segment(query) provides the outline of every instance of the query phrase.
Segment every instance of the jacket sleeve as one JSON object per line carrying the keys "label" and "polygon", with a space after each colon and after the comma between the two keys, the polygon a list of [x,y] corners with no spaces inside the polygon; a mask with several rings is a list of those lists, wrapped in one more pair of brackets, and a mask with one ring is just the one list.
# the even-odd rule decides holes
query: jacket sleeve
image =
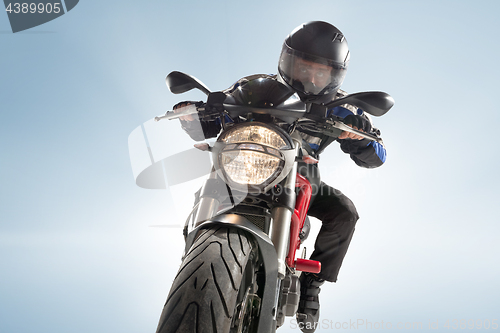
{"label": "jacket sleeve", "polygon": [[386,150],[384,145],[380,143],[366,139],[359,140],[345,139],[341,140],[339,139],[341,149],[345,153],[349,154],[352,160],[359,166],[367,168],[373,168],[381,166],[386,160]]}
{"label": "jacket sleeve", "polygon": [[[386,151],[385,146],[381,143],[367,139],[358,140],[348,139],[337,139],[340,143],[341,150],[345,153],[349,154],[352,160],[359,166],[367,168],[373,168],[381,166],[386,160]],[[362,116],[369,121],[372,126],[371,134],[373,134],[380,138],[380,132],[377,128],[373,128],[372,119],[360,109],[350,105],[346,104],[341,106],[336,107],[329,111],[329,113],[334,115],[343,119],[347,116],[353,114]],[[347,93],[341,90],[339,97],[347,96]]]}

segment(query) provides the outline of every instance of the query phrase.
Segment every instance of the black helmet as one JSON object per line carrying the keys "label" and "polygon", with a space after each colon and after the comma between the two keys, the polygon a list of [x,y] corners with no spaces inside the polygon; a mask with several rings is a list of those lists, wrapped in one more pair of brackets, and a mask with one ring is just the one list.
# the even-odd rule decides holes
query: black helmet
{"label": "black helmet", "polygon": [[350,55],[347,42],[340,30],[328,23],[320,21],[312,21],[304,24],[296,28],[284,41],[278,68],[281,79],[296,91],[304,102],[325,103],[332,100],[343,82],[348,64]]}

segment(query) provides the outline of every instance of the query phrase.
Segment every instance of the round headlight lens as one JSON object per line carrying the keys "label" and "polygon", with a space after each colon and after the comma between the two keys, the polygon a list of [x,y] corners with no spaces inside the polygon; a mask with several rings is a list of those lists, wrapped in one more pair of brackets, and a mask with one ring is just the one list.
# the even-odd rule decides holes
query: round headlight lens
{"label": "round headlight lens", "polygon": [[258,185],[265,182],[275,174],[282,160],[279,158],[259,151],[243,150],[234,150],[221,153],[221,164],[225,173],[233,182],[241,184]]}
{"label": "round headlight lens", "polygon": [[283,149],[291,149],[291,144],[278,129],[274,129],[263,124],[253,123],[245,123],[245,125],[238,125],[224,133],[219,137],[218,141],[224,144],[222,149],[219,152],[219,166],[224,175],[233,183],[243,185],[248,185],[257,186],[267,184],[277,178],[284,163],[284,157],[279,151]]}

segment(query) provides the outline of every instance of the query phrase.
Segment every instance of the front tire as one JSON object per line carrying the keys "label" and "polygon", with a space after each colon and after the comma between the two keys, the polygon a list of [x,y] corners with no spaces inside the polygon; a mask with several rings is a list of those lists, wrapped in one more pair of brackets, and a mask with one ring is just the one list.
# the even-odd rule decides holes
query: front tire
{"label": "front tire", "polygon": [[[239,322],[237,316],[242,313],[241,309],[245,307],[244,300],[248,299],[248,295],[253,293],[255,281],[255,264],[257,257],[257,248],[248,235],[240,229],[223,227],[205,230],[194,243],[185,258],[173,283],[159,322],[157,333],[216,333],[227,333],[238,332]],[[252,314],[243,311],[246,315],[245,323]]]}

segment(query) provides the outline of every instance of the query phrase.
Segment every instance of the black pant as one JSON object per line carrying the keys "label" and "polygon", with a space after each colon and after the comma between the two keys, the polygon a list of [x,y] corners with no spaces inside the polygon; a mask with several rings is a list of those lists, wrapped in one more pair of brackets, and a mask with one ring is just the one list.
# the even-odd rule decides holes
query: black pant
{"label": "black pant", "polygon": [[336,282],[341,265],[346,253],[354,232],[356,222],[359,217],[355,207],[351,200],[339,191],[321,182],[318,192],[307,214],[322,221],[322,226],[315,242],[315,249],[310,258],[312,260],[320,261],[322,265],[321,271],[317,276],[322,279],[332,282]]}

